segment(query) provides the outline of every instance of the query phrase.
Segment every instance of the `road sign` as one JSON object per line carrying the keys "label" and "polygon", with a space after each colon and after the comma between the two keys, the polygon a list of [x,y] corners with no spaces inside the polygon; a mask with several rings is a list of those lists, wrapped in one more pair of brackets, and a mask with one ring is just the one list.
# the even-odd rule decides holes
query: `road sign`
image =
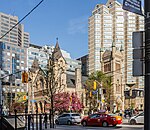
{"label": "road sign", "polygon": [[129,11],[143,16],[141,4],[141,0],[124,0],[123,3],[123,9]]}
{"label": "road sign", "polygon": [[136,31],[138,32],[133,32],[132,37],[132,43],[133,43],[132,45],[134,49],[133,50],[133,76],[142,76],[145,74],[145,70],[144,72],[145,68],[144,58],[145,56],[145,50],[144,45],[145,47],[144,40],[144,35],[145,35],[143,31]]}

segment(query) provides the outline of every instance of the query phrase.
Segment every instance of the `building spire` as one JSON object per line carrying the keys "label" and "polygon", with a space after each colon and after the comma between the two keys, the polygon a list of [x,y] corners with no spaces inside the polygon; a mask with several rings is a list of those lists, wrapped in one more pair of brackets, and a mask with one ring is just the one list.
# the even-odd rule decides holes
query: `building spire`
{"label": "building spire", "polygon": [[58,43],[58,36],[56,39],[56,43]]}

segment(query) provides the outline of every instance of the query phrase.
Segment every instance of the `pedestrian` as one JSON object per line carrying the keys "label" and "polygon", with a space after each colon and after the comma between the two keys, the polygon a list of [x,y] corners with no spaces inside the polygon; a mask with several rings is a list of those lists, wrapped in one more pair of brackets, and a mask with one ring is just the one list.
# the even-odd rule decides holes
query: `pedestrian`
{"label": "pedestrian", "polygon": [[132,115],[132,111],[133,110],[129,109],[128,116],[131,117]]}
{"label": "pedestrian", "polygon": [[119,114],[122,118],[122,113],[123,113],[121,108]]}

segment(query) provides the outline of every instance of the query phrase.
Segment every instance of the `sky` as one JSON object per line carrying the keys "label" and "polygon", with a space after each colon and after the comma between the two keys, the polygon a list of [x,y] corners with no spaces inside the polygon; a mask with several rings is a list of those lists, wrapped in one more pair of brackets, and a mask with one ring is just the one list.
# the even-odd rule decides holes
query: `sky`
{"label": "sky", "polygon": [[[34,44],[42,46],[45,45],[55,45],[56,43],[56,38],[58,38],[58,43],[59,41],[60,48],[70,53],[71,57],[74,59],[78,58],[87,54],[88,54],[88,17],[90,17],[92,13],[92,10],[95,8],[96,4],[104,4],[108,1],[106,0],[44,0],[41,5],[37,8],[24,20],[20,23],[24,24],[25,32],[29,32],[30,36],[30,42]],[[0,0],[0,12],[16,16],[18,16],[19,20],[23,18],[30,10],[38,4],[41,0]]]}

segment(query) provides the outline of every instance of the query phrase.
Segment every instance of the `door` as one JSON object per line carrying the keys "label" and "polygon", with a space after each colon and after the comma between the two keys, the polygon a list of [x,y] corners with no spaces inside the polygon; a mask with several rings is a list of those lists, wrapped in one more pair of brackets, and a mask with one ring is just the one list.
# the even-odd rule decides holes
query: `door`
{"label": "door", "polygon": [[100,118],[99,114],[92,114],[91,116],[90,114],[88,121],[88,125],[93,126],[95,126],[99,125],[100,121],[100,120],[99,116]]}
{"label": "door", "polygon": [[69,114],[62,114],[62,115],[58,117],[59,124],[66,124],[66,116]]}
{"label": "door", "polygon": [[144,113],[142,113],[138,115],[136,121],[137,119],[137,123],[141,123],[144,124]]}

